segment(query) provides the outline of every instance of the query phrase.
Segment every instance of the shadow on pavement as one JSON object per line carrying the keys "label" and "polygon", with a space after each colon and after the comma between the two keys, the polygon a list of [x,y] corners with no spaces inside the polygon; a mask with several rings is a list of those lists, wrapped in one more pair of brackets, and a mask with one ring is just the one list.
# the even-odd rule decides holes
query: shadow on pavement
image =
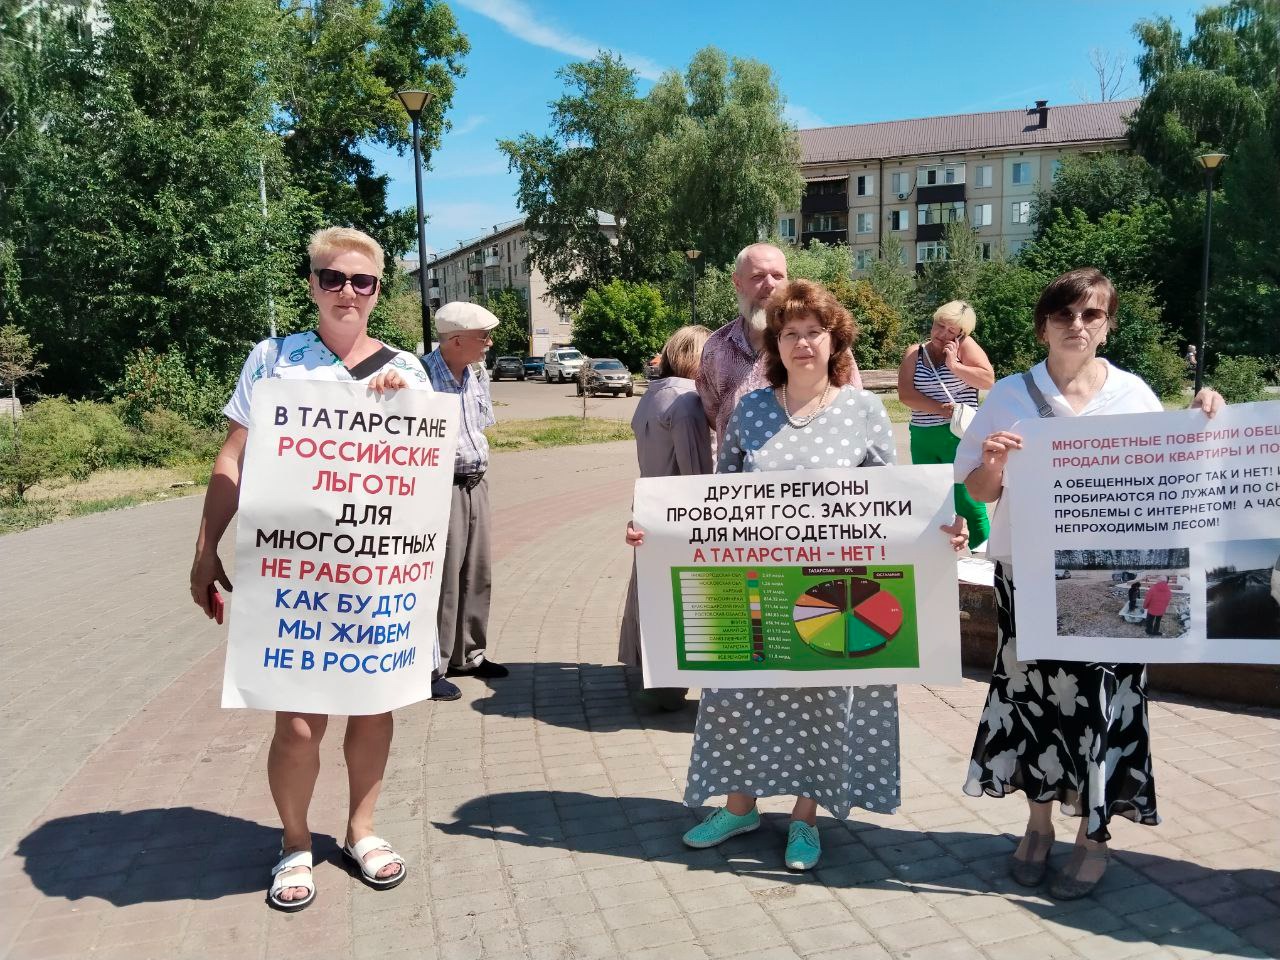
{"label": "shadow on pavement", "polygon": [[[1280,884],[1280,870],[1218,870],[1154,855],[1120,851],[1091,897],[1079,902],[1055,902],[1045,890],[1019,887],[1008,876],[1007,860],[1017,844],[1014,836],[950,830],[908,830],[819,817],[824,856],[813,873],[790,873],[781,864],[788,822],[786,814],[765,814],[761,829],[708,850],[688,850],[679,837],[697,820],[695,813],[675,801],[641,797],[604,797],[570,791],[515,791],[471,800],[455,809],[453,822],[433,822],[440,832],[529,847],[555,848],[591,856],[596,864],[613,855],[621,862],[645,860],[772,881],[774,886],[753,884],[754,896],[762,901],[795,895],[786,888],[816,883],[832,888],[1005,897],[1032,915],[1125,942],[1159,941],[1162,945],[1218,952],[1239,941],[1213,918],[1199,914],[1177,891],[1191,884],[1201,892],[1194,902],[1205,902],[1204,887],[1213,886],[1257,899]],[[1065,865],[1071,846],[1059,841],[1050,856],[1053,868]],[[1255,943],[1264,950],[1276,948],[1276,943]]]}
{"label": "shadow on pavement", "polygon": [[[173,900],[208,900],[267,889],[271,866],[279,856],[280,828],[191,807],[129,811],[105,811],[55,819],[44,823],[20,841],[15,854],[25,859],[24,868],[34,884],[45,896],[76,900],[93,895],[118,906]],[[315,862],[341,861],[339,846],[332,836],[314,835]]]}
{"label": "shadow on pavement", "polygon": [[678,710],[649,712],[638,708],[631,695],[642,687],[638,670],[618,664],[540,662],[536,663],[506,663],[511,676],[489,682],[489,696],[471,702],[472,708],[483,714],[517,718],[530,718],[554,726],[600,733],[630,729],[651,729],[692,732],[696,718],[698,691],[692,690],[683,708]]}

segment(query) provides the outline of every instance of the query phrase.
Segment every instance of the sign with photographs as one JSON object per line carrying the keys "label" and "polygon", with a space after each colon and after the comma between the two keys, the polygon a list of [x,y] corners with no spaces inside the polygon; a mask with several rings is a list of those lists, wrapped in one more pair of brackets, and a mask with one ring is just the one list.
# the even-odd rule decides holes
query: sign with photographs
{"label": "sign with photographs", "polygon": [[1212,420],[1199,411],[1021,421],[1012,431],[1023,436],[1023,449],[1010,455],[1006,472],[1016,582],[1018,654],[1024,660],[1047,658],[1078,661],[1196,663],[1280,663],[1280,401],[1229,406]]}

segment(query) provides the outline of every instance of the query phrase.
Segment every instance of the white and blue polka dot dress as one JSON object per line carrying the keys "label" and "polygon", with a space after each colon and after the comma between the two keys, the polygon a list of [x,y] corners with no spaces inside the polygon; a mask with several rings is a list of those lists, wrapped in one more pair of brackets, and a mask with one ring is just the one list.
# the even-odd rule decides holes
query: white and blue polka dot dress
{"label": "white and blue polka dot dress", "polygon": [[[760,797],[785,795],[811,798],[837,818],[846,819],[853,807],[891,814],[900,805],[899,726],[895,686],[723,690],[705,688],[701,697],[684,800],[692,808],[731,791]],[[896,456],[891,424],[880,400],[867,391],[844,386],[824,412],[804,427],[792,427],[772,389],[756,390],[743,397],[730,420],[718,459],[717,472],[750,472],[894,464]]]}

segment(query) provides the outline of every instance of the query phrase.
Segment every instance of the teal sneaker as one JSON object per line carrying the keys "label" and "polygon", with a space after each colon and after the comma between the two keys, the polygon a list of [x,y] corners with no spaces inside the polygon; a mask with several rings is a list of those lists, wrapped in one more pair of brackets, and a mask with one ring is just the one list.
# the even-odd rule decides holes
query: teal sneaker
{"label": "teal sneaker", "polygon": [[817,829],[802,821],[793,820],[790,824],[784,857],[787,869],[801,871],[811,869],[818,863],[821,855],[821,846]]}
{"label": "teal sneaker", "polygon": [[713,847],[734,836],[754,831],[760,827],[760,814],[755,808],[743,816],[734,815],[724,808],[719,808],[709,815],[699,824],[684,834],[683,841],[687,846],[697,849],[701,849]]}

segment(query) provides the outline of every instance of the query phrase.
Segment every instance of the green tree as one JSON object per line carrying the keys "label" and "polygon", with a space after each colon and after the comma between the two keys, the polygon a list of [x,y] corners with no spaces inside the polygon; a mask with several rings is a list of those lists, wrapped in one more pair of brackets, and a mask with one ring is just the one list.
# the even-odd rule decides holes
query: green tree
{"label": "green tree", "polygon": [[616,280],[587,292],[574,323],[574,343],[582,352],[591,357],[615,357],[633,371],[639,370],[662,346],[669,332],[668,311],[657,289],[653,285],[642,283],[634,284]]}
{"label": "green tree", "polygon": [[[798,148],[781,116],[783,104],[767,67],[751,60],[729,59],[712,47],[696,53],[685,75],[667,73],[643,99],[637,92],[635,73],[610,53],[562,69],[558,74],[569,90],[552,104],[551,133],[542,136],[527,133],[499,144],[519,178],[517,200],[531,227],[530,260],[545,274],[553,297],[568,305],[580,304],[588,290],[612,280],[661,282],[686,275],[687,267],[670,253],[696,247],[708,264],[725,263],[770,224],[777,209],[796,205],[803,183],[796,165]],[[601,229],[601,213],[610,215],[608,236]]]}
{"label": "green tree", "polygon": [[1090,222],[1097,222],[1106,214],[1114,211],[1125,212],[1155,200],[1155,172],[1142,157],[1129,153],[1105,151],[1100,153],[1068,154],[1062,157],[1059,169],[1052,182],[1039,188],[1033,204],[1033,214],[1038,236],[1077,209],[1082,211]]}
{"label": "green tree", "polygon": [[17,404],[17,387],[23,381],[36,377],[42,373],[46,365],[36,360],[36,352],[25,332],[15,325],[10,324],[0,327],[0,389],[7,386],[13,402],[13,414],[16,418]]}
{"label": "green tree", "polygon": [[920,305],[915,273],[907,266],[901,241],[890,234],[882,238],[878,257],[869,268],[866,278],[877,294],[903,321],[903,336],[910,336],[912,332],[923,328],[922,318],[923,311]]}
{"label": "green tree", "polygon": [[978,317],[974,337],[984,347],[998,378],[1026,370],[1044,357],[1044,349],[1034,336],[1033,311],[1042,289],[1050,278],[1029,269],[1017,260],[997,259],[982,265],[970,300]]}
{"label": "green tree", "polygon": [[927,262],[918,283],[918,294],[922,308],[922,320],[943,304],[955,300],[972,300],[978,276],[983,263],[980,242],[975,231],[964,221],[946,223],[944,234],[946,257]]}
{"label": "green tree", "polygon": [[493,347],[497,355],[510,355],[523,357],[529,351],[530,341],[529,312],[525,298],[515,288],[505,288],[488,293],[485,306],[500,320],[499,326],[492,331]]}
{"label": "green tree", "polygon": [[1273,0],[1232,0],[1224,4],[1206,7],[1196,15],[1194,35],[1185,39],[1169,17],[1140,21],[1133,30],[1144,50],[1137,60],[1145,97],[1131,120],[1130,140],[1136,149],[1175,190],[1192,191],[1200,184],[1200,168],[1194,159],[1197,154],[1216,149],[1231,152],[1252,134],[1265,128],[1268,112],[1274,108],[1280,84],[1280,6]]}

